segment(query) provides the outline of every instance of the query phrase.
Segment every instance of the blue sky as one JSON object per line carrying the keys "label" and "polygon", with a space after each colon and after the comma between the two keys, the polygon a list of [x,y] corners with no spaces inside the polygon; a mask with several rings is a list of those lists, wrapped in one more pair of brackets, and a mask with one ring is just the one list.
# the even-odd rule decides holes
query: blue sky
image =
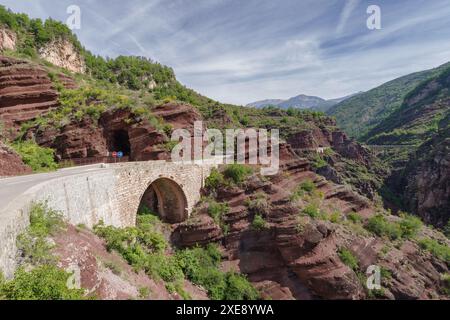
{"label": "blue sky", "polygon": [[[369,89],[402,75],[434,67],[450,60],[450,5],[448,0],[270,0],[87,0],[0,0],[2,4],[17,12],[24,12],[33,17],[45,18],[50,17],[63,21],[67,20],[66,8],[73,3],[81,8],[81,29],[75,32],[86,48],[97,54],[112,57],[119,55],[140,55],[149,57],[174,68],[178,78],[182,83],[208,96],[224,102],[243,104],[267,98],[287,98],[301,93],[329,98],[334,98]],[[381,8],[382,30],[370,30],[366,27],[367,7],[373,3]]]}

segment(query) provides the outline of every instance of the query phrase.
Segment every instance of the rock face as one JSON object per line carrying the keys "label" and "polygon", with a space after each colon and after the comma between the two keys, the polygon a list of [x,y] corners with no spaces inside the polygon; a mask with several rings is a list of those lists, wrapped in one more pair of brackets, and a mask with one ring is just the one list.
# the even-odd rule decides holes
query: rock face
{"label": "rock face", "polygon": [[39,49],[39,53],[40,57],[53,64],[60,67],[76,73],[85,73],[86,69],[86,66],[84,61],[80,54],[71,42],[67,40],[63,39],[57,39],[47,44],[43,47]]}
{"label": "rock face", "polygon": [[[28,137],[34,137],[38,144],[55,149],[57,158],[61,160],[100,157],[105,157],[112,151],[123,151],[132,161],[155,160],[165,160],[170,158],[170,151],[165,145],[169,140],[166,134],[156,129],[150,122],[135,115],[128,109],[106,111],[97,122],[86,116],[81,122],[75,121],[59,129],[53,128],[46,128],[41,131],[33,128],[28,132]],[[171,103],[156,107],[152,112],[156,117],[160,117],[174,129],[185,128],[193,134],[194,122],[201,119],[200,114],[191,106]]]}
{"label": "rock face", "polygon": [[[378,265],[392,272],[391,278],[383,280],[383,298],[411,299],[440,297],[439,286],[439,274],[447,271],[447,266],[421,250],[416,244],[410,241],[405,241],[402,248],[394,248],[390,242],[374,236],[365,231],[345,222],[349,214],[357,212],[364,220],[373,215],[376,211],[367,199],[342,186],[336,185],[315,174],[307,160],[296,157],[287,145],[283,145],[280,150],[280,157],[282,161],[281,172],[268,180],[254,176],[246,182],[245,187],[221,188],[217,191],[216,200],[229,204],[229,211],[223,217],[223,223],[228,226],[227,232],[220,237],[220,231],[206,214],[204,208],[199,207],[196,215],[188,221],[177,226],[172,237],[180,247],[198,245],[214,241],[222,245],[227,256],[223,266],[224,270],[235,270],[246,273],[251,282],[258,288],[264,297],[276,299],[352,299],[367,298],[365,282],[357,272],[342,262],[338,253],[341,248],[348,248],[359,261],[359,268],[363,274],[370,265]],[[291,192],[297,188],[299,184],[307,180],[312,181],[322,196],[320,208],[330,208],[341,213],[341,223],[322,220],[299,214],[308,203],[292,201]],[[257,231],[251,224],[256,214],[261,215],[266,222],[266,227]],[[248,204],[256,199],[264,199],[257,207]],[[386,245],[390,248],[384,256],[381,252]]]}
{"label": "rock face", "polygon": [[7,29],[1,28],[0,29],[0,51],[5,50],[15,50],[16,48],[17,37],[15,33]]}
{"label": "rock face", "polygon": [[[94,296],[98,299],[107,300],[145,299],[154,300],[180,300],[183,298],[177,293],[169,293],[165,287],[165,283],[161,280],[154,280],[148,276],[142,271],[138,273],[134,271],[132,267],[117,254],[106,250],[104,241],[91,232],[87,230],[78,229],[73,226],[69,225],[63,233],[59,233],[54,239],[56,248],[55,247],[54,252],[58,258],[58,266],[74,274],[74,282],[80,287],[84,288],[89,296]],[[208,299],[207,294],[186,280],[184,286],[184,290],[194,299],[203,300]],[[145,287],[147,292],[144,296],[139,290]]]}
{"label": "rock face", "polygon": [[302,150],[306,149],[307,150],[315,149],[321,147],[331,147],[342,156],[353,160],[365,165],[368,165],[373,157],[368,150],[355,141],[349,138],[344,132],[337,130],[331,130],[326,127],[315,127],[313,128],[295,133],[290,136],[287,141],[294,149]]}
{"label": "rock face", "polygon": [[424,221],[439,227],[444,227],[448,222],[450,218],[450,118],[450,114],[441,121],[439,132],[434,137],[422,145],[407,165],[404,171],[404,176],[399,186],[404,186],[403,193],[406,204],[411,211],[418,214]]}
{"label": "rock face", "polygon": [[[46,70],[40,67],[30,64],[25,61],[6,57],[0,56],[0,121],[4,123],[6,129],[11,129],[15,131],[19,128],[22,123],[34,119],[39,116],[58,106],[58,92],[55,90]],[[75,87],[74,81],[65,75],[59,75],[62,82],[66,87],[71,88]]]}
{"label": "rock face", "polygon": [[12,149],[8,147],[0,141],[0,176],[13,176],[18,175],[27,174],[32,172],[31,168],[25,165],[19,155],[15,153]]}

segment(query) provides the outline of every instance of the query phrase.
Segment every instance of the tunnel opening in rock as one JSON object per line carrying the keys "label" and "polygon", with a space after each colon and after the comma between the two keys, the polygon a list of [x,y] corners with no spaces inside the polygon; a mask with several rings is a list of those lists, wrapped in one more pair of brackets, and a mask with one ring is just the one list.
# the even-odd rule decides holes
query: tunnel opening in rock
{"label": "tunnel opening in rock", "polygon": [[151,183],[145,192],[141,199],[138,213],[148,213],[148,210],[158,215],[162,221],[169,223],[178,223],[186,220],[188,216],[187,207],[187,202],[186,197],[181,187],[173,180],[166,178],[160,178]]}
{"label": "tunnel opening in rock", "polygon": [[114,151],[119,152],[119,151],[123,152],[124,157],[125,156],[129,156],[131,151],[131,147],[128,132],[125,130],[116,130],[112,132],[111,140],[109,146],[109,151],[113,152]]}

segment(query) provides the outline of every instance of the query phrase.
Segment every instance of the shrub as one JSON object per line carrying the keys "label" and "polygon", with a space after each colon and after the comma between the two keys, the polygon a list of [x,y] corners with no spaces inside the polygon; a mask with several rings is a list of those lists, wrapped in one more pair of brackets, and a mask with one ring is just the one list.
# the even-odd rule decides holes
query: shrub
{"label": "shrub", "polygon": [[0,284],[0,297],[13,300],[79,300],[83,299],[84,290],[80,289],[69,289],[67,286],[68,279],[72,275],[54,266],[48,265],[44,265],[27,272],[22,268],[17,269],[13,280]]}
{"label": "shrub", "polygon": [[26,231],[17,237],[17,245],[22,255],[25,262],[33,265],[46,264],[51,264],[55,262],[55,259],[51,253],[53,246],[47,241],[47,237],[54,234],[62,228],[64,224],[60,213],[50,209],[44,204],[33,204],[30,210],[30,224]]}
{"label": "shrub", "polygon": [[303,209],[303,213],[308,215],[312,218],[315,218],[319,217],[320,213],[320,211],[317,205],[315,204],[309,204]]}
{"label": "shrub", "polygon": [[266,228],[267,227],[267,223],[266,222],[262,216],[257,214],[254,218],[252,224],[252,228],[256,230],[262,230]]}
{"label": "shrub", "polygon": [[409,238],[413,237],[418,233],[422,226],[422,222],[418,217],[410,215],[404,214],[399,224],[402,234],[403,237]]}
{"label": "shrub", "polygon": [[443,284],[443,293],[449,296],[450,296],[450,274],[446,273],[446,274],[441,275],[441,280]]}
{"label": "shrub", "polygon": [[267,195],[262,192],[260,192],[256,194],[254,199],[252,200],[247,201],[246,204],[249,210],[255,213],[260,214],[266,214],[270,206]]}
{"label": "shrub", "polygon": [[236,184],[240,184],[245,181],[247,177],[253,173],[253,170],[249,167],[245,165],[239,164],[230,164],[225,168],[224,173],[225,178],[229,179]]}
{"label": "shrub", "polygon": [[208,292],[209,297],[216,300],[233,299],[257,299],[258,295],[256,291],[244,276],[238,275],[231,273],[223,273],[219,268],[221,260],[221,255],[217,246],[213,244],[209,244],[205,249],[199,247],[178,251],[176,255],[179,264],[183,270],[187,278],[195,284],[199,285],[205,288]]}
{"label": "shrub", "polygon": [[419,245],[424,249],[428,251],[438,258],[447,262],[448,264],[450,261],[450,248],[446,245],[441,244],[435,240],[429,239],[423,239],[419,241]]}
{"label": "shrub", "polygon": [[309,180],[305,180],[304,182],[300,183],[292,194],[290,198],[291,201],[293,201],[297,200],[305,195],[305,193],[311,194],[316,192],[317,189],[316,186],[313,181]]}
{"label": "shrub", "polygon": [[309,180],[306,180],[300,184],[299,188],[304,191],[310,193],[314,192],[316,190],[316,186],[313,181]]}
{"label": "shrub", "polygon": [[328,220],[333,223],[339,223],[341,219],[342,213],[338,211],[334,211],[334,212],[328,215]]}
{"label": "shrub", "polygon": [[377,214],[369,219],[366,228],[370,231],[374,233],[379,236],[386,236],[392,240],[394,240],[402,237],[402,230],[399,224],[390,222],[381,214]]}
{"label": "shrub", "polygon": [[229,212],[229,208],[228,204],[224,203],[219,203],[213,200],[209,202],[208,210],[208,214],[212,217],[215,222],[220,225],[222,222],[222,216]]}
{"label": "shrub", "polygon": [[206,189],[211,191],[215,190],[220,186],[224,184],[224,178],[223,174],[219,172],[220,171],[215,168],[213,168],[209,176],[206,178],[205,183],[205,187]]}
{"label": "shrub", "polygon": [[450,220],[449,220],[446,225],[444,229],[444,234],[448,237],[446,238],[450,238]]}
{"label": "shrub", "polygon": [[34,172],[44,172],[49,171],[56,170],[58,166],[57,165],[54,159],[54,150],[47,148],[41,147],[31,140],[26,140],[28,141],[23,141],[12,144],[13,149],[20,155],[24,163],[30,166]]}
{"label": "shrub", "polygon": [[351,251],[345,248],[341,248],[338,253],[339,256],[342,262],[353,270],[357,271],[356,270],[358,269],[358,265],[359,263],[357,258],[353,255]]}
{"label": "shrub", "polygon": [[352,212],[347,215],[347,218],[354,223],[360,223],[362,219],[360,215],[358,213]]}
{"label": "shrub", "polygon": [[230,272],[226,274],[226,289],[224,297],[223,296],[224,300],[255,300],[259,299],[259,294],[256,289],[252,286],[245,276]]}

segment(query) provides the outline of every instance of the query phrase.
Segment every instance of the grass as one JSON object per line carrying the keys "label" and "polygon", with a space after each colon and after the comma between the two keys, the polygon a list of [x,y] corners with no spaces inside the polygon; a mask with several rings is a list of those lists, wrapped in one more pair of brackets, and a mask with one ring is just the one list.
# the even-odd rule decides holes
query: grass
{"label": "grass", "polygon": [[429,239],[421,239],[420,241],[419,239],[419,244],[423,249],[428,251],[436,257],[448,263],[450,262],[450,249],[447,245],[441,244],[435,240]]}
{"label": "grass", "polygon": [[48,241],[48,237],[54,235],[62,230],[64,226],[61,214],[49,208],[44,204],[40,203],[32,204],[30,211],[30,224],[26,231],[18,237],[17,242],[18,248],[22,256],[22,266],[17,269],[13,279],[9,281],[0,279],[0,299],[21,300],[80,300],[85,298],[83,289],[77,289],[68,287],[68,282],[72,274],[61,269],[56,266],[56,258],[52,255],[51,251],[54,247]]}
{"label": "grass", "polygon": [[230,209],[227,203],[221,203],[214,201],[216,200],[208,199],[208,212],[209,216],[213,219],[215,223],[221,227],[225,234],[228,230],[228,226],[224,223],[224,216],[228,213]]}
{"label": "grass", "polygon": [[313,203],[310,203],[304,208],[302,212],[307,215],[311,217],[312,218],[318,218],[320,215],[320,210],[317,204]]}
{"label": "grass", "polygon": [[412,238],[417,235],[417,234],[422,227],[422,223],[419,218],[409,215],[403,214],[401,220],[398,222],[391,222],[386,219],[386,217],[381,214],[377,214],[369,219],[367,224],[366,229],[372,232],[381,237],[385,236],[392,240],[403,238],[407,239]]}
{"label": "grass", "polygon": [[13,280],[4,282],[0,285],[0,299],[17,300],[80,300],[84,299],[84,289],[67,288],[67,283],[71,274],[52,265],[41,265],[28,272],[23,268],[17,269]]}
{"label": "grass", "polygon": [[216,245],[210,244],[205,248],[200,248],[186,249],[178,252],[177,257],[178,261],[186,276],[190,280],[194,283],[203,287],[207,290],[210,297],[215,300],[255,300],[260,297],[256,290],[243,275],[230,272],[222,272],[219,268],[221,260],[221,255]]}
{"label": "grass", "polygon": [[223,173],[223,174],[225,178],[231,180],[234,184],[239,185],[243,183],[247,178],[249,176],[253,173],[253,169],[251,167],[241,164],[229,164],[225,169]]}
{"label": "grass", "polygon": [[53,245],[48,242],[47,238],[59,231],[64,227],[64,223],[61,214],[49,208],[44,204],[38,203],[32,205],[30,212],[30,224],[26,231],[17,237],[17,244],[18,248],[21,253],[24,262],[32,265],[51,264],[55,263],[55,258],[51,253]]}
{"label": "grass", "polygon": [[358,270],[359,266],[359,262],[357,258],[355,257],[351,251],[345,248],[341,248],[338,252],[338,254],[342,262],[353,270],[355,271]]}
{"label": "grass", "polygon": [[309,180],[306,180],[299,184],[290,197],[290,201],[295,201],[305,196],[305,194],[312,195],[313,195],[317,192],[317,188],[313,181]]}
{"label": "grass", "polygon": [[18,141],[10,145],[20,156],[25,164],[31,167],[34,172],[46,172],[56,170],[58,166],[54,159],[54,150],[40,146],[32,140],[28,140],[24,141]]}
{"label": "grass", "polygon": [[252,224],[252,228],[255,230],[263,230],[267,228],[267,223],[261,215],[257,214],[254,218]]}

